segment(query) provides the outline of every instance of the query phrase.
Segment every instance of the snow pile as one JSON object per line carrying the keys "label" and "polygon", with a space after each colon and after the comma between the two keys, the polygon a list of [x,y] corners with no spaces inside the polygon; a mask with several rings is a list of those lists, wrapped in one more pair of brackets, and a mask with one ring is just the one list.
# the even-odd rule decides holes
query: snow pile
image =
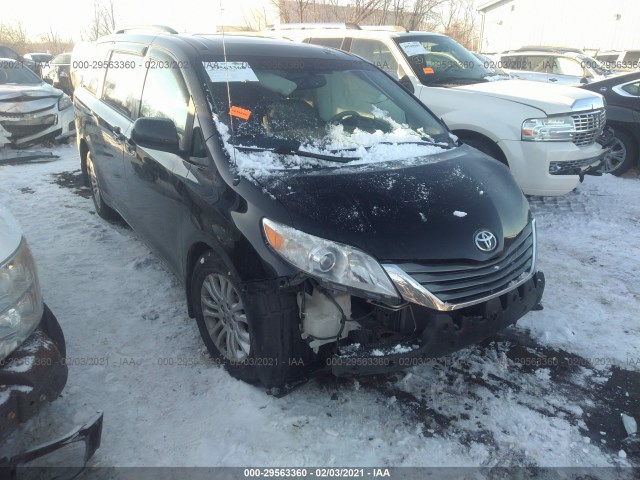
{"label": "snow pile", "polygon": [[[324,138],[311,142],[303,143],[299,150],[318,154],[341,157],[357,157],[357,160],[353,160],[346,164],[292,155],[279,155],[269,151],[261,152],[242,152],[234,148],[231,141],[232,137],[229,127],[214,113],[213,118],[221,135],[225,148],[230,152],[231,160],[236,163],[239,175],[257,178],[278,173],[284,170],[296,170],[321,167],[339,167],[396,161],[413,161],[418,157],[427,157],[444,151],[447,145],[443,143],[441,147],[423,143],[434,141],[429,135],[422,131],[417,131],[396,122],[385,112],[373,105],[372,112],[375,118],[389,124],[391,131],[386,133],[378,130],[372,133],[356,129],[351,133],[345,131],[343,125],[329,125]],[[424,163],[430,160],[421,158]],[[255,147],[252,145],[242,145],[248,147]],[[413,142],[421,142],[424,144],[417,144]]]}
{"label": "snow pile", "polygon": [[[92,201],[52,182],[54,173],[79,171],[80,164],[75,145],[54,148],[62,159],[47,163],[0,166],[0,199],[20,222],[36,260],[45,300],[60,322],[67,340],[69,379],[61,398],[48,405],[7,440],[5,448],[22,448],[63,435],[101,410],[105,412],[103,439],[92,466],[488,466],[610,466],[636,464],[638,460],[607,432],[606,442],[585,440],[588,435],[609,429],[607,425],[588,428],[589,405],[582,400],[595,394],[611,375],[610,358],[626,371],[639,369],[631,360],[640,358],[640,328],[637,321],[640,269],[640,205],[637,201],[640,181],[634,178],[589,177],[577,192],[558,199],[531,199],[538,226],[538,265],[548,276],[543,311],[530,312],[509,332],[531,336],[538,346],[558,346],[594,364],[593,368],[577,368],[569,383],[558,383],[558,377],[571,371],[556,367],[533,368],[505,356],[509,342],[497,342],[489,348],[473,347],[397,375],[341,379],[320,375],[280,400],[265,394],[263,390],[233,379],[207,357],[194,320],[188,318],[184,288],[130,228],[101,220],[95,213]],[[609,420],[621,428],[620,410]],[[99,360],[81,365],[81,359]],[[0,403],[9,396],[0,391]]]}

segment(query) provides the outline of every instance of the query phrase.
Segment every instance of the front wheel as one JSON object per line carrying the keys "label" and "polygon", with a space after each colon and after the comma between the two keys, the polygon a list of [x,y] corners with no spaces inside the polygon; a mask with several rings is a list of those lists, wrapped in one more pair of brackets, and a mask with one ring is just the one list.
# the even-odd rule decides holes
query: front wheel
{"label": "front wheel", "polygon": [[638,156],[638,146],[632,137],[624,131],[616,130],[611,144],[609,153],[604,158],[602,171],[605,173],[610,173],[617,176],[621,175],[629,170],[637,162]]}
{"label": "front wheel", "polygon": [[234,278],[221,261],[210,251],[198,259],[194,268],[191,285],[190,298],[200,334],[211,356],[224,364],[228,372],[236,378],[251,383],[260,383],[267,388],[280,387],[305,376],[309,362],[310,350],[301,337],[296,299],[295,294],[271,290],[251,289],[240,289],[238,279]]}
{"label": "front wheel", "polygon": [[108,205],[105,202],[102,193],[100,182],[92,160],[91,152],[89,151],[87,154],[86,162],[87,172],[90,182],[92,193],[92,198],[97,214],[104,219],[109,220],[113,220],[118,217],[117,213]]}

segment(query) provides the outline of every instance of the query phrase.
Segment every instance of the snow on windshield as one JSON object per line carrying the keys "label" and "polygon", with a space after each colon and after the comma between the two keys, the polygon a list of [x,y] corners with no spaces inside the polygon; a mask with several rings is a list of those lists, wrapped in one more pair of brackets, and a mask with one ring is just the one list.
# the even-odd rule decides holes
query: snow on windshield
{"label": "snow on windshield", "polygon": [[251,152],[243,152],[233,147],[232,135],[228,126],[219,119],[218,115],[214,114],[213,118],[225,145],[237,167],[237,171],[241,176],[257,178],[288,170],[297,170],[322,167],[341,167],[395,161],[410,161],[414,163],[430,163],[438,159],[425,158],[444,151],[449,147],[446,143],[437,143],[425,132],[414,130],[393,120],[385,111],[373,106],[372,113],[375,119],[387,122],[392,129],[388,132],[376,131],[366,132],[356,128],[351,132],[346,131],[342,124],[328,125],[326,135],[323,139],[301,144],[299,151],[339,157],[358,158],[345,163],[340,163],[295,155],[282,155],[271,151]]}

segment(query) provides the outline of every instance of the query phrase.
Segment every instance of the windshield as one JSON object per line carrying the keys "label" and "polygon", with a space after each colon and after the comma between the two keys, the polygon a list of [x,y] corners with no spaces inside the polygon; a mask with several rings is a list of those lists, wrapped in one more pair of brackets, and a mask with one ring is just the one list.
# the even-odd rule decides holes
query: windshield
{"label": "windshield", "polygon": [[468,50],[451,38],[440,35],[418,35],[414,36],[402,36],[395,39],[417,77],[423,85],[444,84],[469,84],[509,78],[508,75],[504,75],[489,68]]}
{"label": "windshield", "polygon": [[55,64],[70,64],[71,62],[71,54],[61,54],[57,56],[56,56],[54,60],[50,63]]}
{"label": "windshield", "polygon": [[[453,146],[448,131],[429,111],[389,77],[373,66],[361,60],[348,60],[269,57],[229,56],[226,63],[219,57],[202,58],[208,80],[207,85],[215,117],[223,133],[227,133],[228,148],[235,144],[237,151],[268,149],[276,153],[312,153],[314,158],[304,158],[303,165],[323,166],[322,160],[356,163],[374,156],[380,161],[430,154]],[[413,150],[393,148],[398,144],[412,144]]]}
{"label": "windshield", "polygon": [[11,85],[34,85],[39,84],[42,82],[40,78],[20,62],[0,60],[0,84]]}

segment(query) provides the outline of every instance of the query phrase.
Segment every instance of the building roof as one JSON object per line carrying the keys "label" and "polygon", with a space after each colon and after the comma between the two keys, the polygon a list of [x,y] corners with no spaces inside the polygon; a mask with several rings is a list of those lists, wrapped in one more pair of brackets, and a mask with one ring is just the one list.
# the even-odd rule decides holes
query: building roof
{"label": "building roof", "polygon": [[488,0],[478,6],[477,9],[479,11],[484,12],[491,9],[501,5],[505,3],[507,3],[512,0]]}

